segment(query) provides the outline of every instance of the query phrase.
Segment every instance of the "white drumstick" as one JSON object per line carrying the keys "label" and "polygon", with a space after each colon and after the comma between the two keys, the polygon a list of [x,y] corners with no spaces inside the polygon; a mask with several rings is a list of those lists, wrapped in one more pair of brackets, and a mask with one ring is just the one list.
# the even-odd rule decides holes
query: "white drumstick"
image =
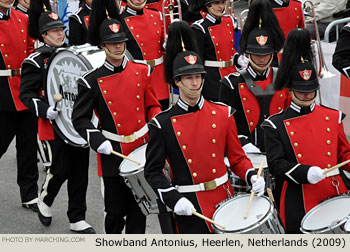
{"label": "white drumstick", "polygon": [[126,156],[120,153],[113,150],[111,150],[111,153],[117,156],[130,161],[136,163],[137,165],[141,165],[141,163]]}

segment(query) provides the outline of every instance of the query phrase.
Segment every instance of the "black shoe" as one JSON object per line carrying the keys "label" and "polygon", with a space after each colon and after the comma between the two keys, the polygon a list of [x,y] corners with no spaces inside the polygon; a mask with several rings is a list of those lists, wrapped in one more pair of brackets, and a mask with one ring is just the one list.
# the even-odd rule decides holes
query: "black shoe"
{"label": "black shoe", "polygon": [[34,212],[38,212],[38,208],[37,203],[34,203],[30,204],[22,204],[22,207],[33,211]]}
{"label": "black shoe", "polygon": [[87,228],[83,230],[70,230],[76,233],[83,234],[96,234],[96,232],[92,227],[88,227],[90,228]]}
{"label": "black shoe", "polygon": [[43,215],[39,210],[38,212],[38,216],[41,223],[45,226],[50,226],[52,219],[52,217],[47,217]]}

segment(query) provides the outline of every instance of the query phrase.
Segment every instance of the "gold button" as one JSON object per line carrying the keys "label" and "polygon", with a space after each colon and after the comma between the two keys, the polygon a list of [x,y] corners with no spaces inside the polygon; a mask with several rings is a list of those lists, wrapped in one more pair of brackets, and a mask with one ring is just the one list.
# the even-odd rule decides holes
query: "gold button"
{"label": "gold button", "polygon": [[138,95],[135,97],[138,99],[140,99],[140,96]]}
{"label": "gold button", "polygon": [[107,91],[105,90],[102,92],[105,94],[107,94]]}
{"label": "gold button", "polygon": [[187,148],[186,144],[185,146],[184,144],[182,147],[183,150],[186,150]]}
{"label": "gold button", "polygon": [[212,169],[212,173],[216,174],[214,173],[216,173],[216,169]]}
{"label": "gold button", "polygon": [[229,33],[230,34],[232,34],[231,30]]}
{"label": "gold button", "polygon": [[145,57],[146,53],[146,52],[144,52],[143,54]]}
{"label": "gold button", "polygon": [[216,115],[216,111],[212,111],[212,115]]}
{"label": "gold button", "polygon": [[23,40],[24,43],[26,43],[26,40]]}
{"label": "gold button", "polygon": [[283,98],[283,94],[280,94],[280,98]]}
{"label": "gold button", "polygon": [[181,136],[181,132],[177,132],[177,136]]}
{"label": "gold button", "polygon": [[100,83],[103,83],[103,80],[99,80]]}
{"label": "gold button", "polygon": [[245,97],[243,97],[243,101],[246,101],[248,99]]}
{"label": "gold button", "polygon": [[245,111],[248,113],[250,113],[250,110],[248,109]]}
{"label": "gold button", "polygon": [[295,147],[298,147],[298,143],[296,141],[294,144]]}
{"label": "gold button", "polygon": [[127,22],[131,21],[129,20],[131,19],[126,19]]}
{"label": "gold button", "polygon": [[138,124],[142,123],[141,122],[141,120],[138,120]]}
{"label": "gold button", "polygon": [[5,54],[6,59],[8,56],[8,54]]}
{"label": "gold button", "polygon": [[231,24],[227,24],[227,27],[231,26],[229,25]]}
{"label": "gold button", "polygon": [[158,44],[160,44],[160,40],[158,40]]}
{"label": "gold button", "polygon": [[115,116],[118,114],[115,112],[112,114]]}
{"label": "gold button", "polygon": [[136,72],[136,76],[140,75],[139,74],[139,72]]}
{"label": "gold button", "polygon": [[177,120],[175,118],[172,120],[175,124]]}
{"label": "gold button", "polygon": [[219,46],[218,42],[217,44],[216,42],[216,46]]}
{"label": "gold button", "polygon": [[249,125],[252,126],[255,124],[252,122],[250,122]]}
{"label": "gold button", "polygon": [[9,70],[11,67],[11,65],[6,66],[8,67]]}
{"label": "gold button", "polygon": [[299,19],[299,16],[295,17],[298,19]]}
{"label": "gold button", "polygon": [[21,23],[21,19],[18,19],[18,22]]}
{"label": "gold button", "polygon": [[216,156],[216,154],[214,153],[212,153],[212,157],[215,158]]}
{"label": "gold button", "polygon": [[215,36],[212,36],[213,39],[215,39]]}
{"label": "gold button", "polygon": [[139,38],[141,36],[137,34],[136,37]]}
{"label": "gold button", "polygon": [[295,12],[296,11],[299,9],[295,8]]}
{"label": "gold button", "polygon": [[209,30],[210,31],[212,31],[211,27]]}
{"label": "gold button", "polygon": [[280,107],[278,107],[279,112],[282,108]]}
{"label": "gold button", "polygon": [[330,168],[331,166],[331,164],[329,164],[328,163],[327,168]]}
{"label": "gold button", "polygon": [[220,51],[217,51],[218,54],[220,54]]}
{"label": "gold button", "polygon": [[1,44],[1,47],[4,47],[4,44]]}
{"label": "gold button", "polygon": [[327,128],[327,132],[330,132],[331,131],[330,128]]}
{"label": "gold button", "polygon": [[21,33],[24,33],[24,30],[22,28]]}
{"label": "gold button", "polygon": [[303,156],[300,154],[298,154],[297,157],[300,158]]}
{"label": "gold button", "polygon": [[191,164],[192,163],[192,159],[188,159],[188,163]]}
{"label": "gold button", "polygon": [[160,34],[159,30],[158,32],[157,30],[157,34]]}
{"label": "gold button", "polygon": [[153,14],[149,15],[152,17],[150,18],[153,18]]}
{"label": "gold button", "polygon": [[137,85],[137,87],[140,87],[141,86],[139,82]]}
{"label": "gold button", "polygon": [[329,121],[329,117],[328,116],[324,118],[326,119],[324,120]]}
{"label": "gold button", "polygon": [[327,152],[327,155],[330,156],[331,156],[331,152]]}
{"label": "gold button", "polygon": [[119,129],[121,126],[121,124],[118,123],[117,126]]}
{"label": "gold button", "polygon": [[155,21],[154,23],[155,27],[157,24]]}
{"label": "gold button", "polygon": [[144,44],[142,43],[140,44],[141,48]]}
{"label": "gold button", "polygon": [[132,26],[129,28],[132,30],[135,28]]}
{"label": "gold button", "polygon": [[290,122],[286,122],[286,125],[289,126],[290,126]]}
{"label": "gold button", "polygon": [[289,135],[294,136],[295,133],[293,131],[289,133],[291,134]]}
{"label": "gold button", "polygon": [[234,42],[233,38],[231,41],[232,42]]}
{"label": "gold button", "polygon": [[215,129],[216,128],[216,124],[212,124],[212,128]]}
{"label": "gold button", "polygon": [[221,57],[219,60],[220,61],[222,61]]}
{"label": "gold button", "polygon": [[332,141],[328,140],[326,142],[328,145],[332,143],[330,142]]}
{"label": "gold button", "polygon": [[214,143],[216,143],[216,139],[212,139],[212,143],[216,144]]}
{"label": "gold button", "polygon": [[28,52],[25,50],[24,53],[25,54]]}
{"label": "gold button", "polygon": [[234,48],[231,48],[231,51],[234,51]]}
{"label": "gold button", "polygon": [[110,101],[107,103],[110,105],[113,103]]}
{"label": "gold button", "polygon": [[244,85],[239,86],[241,87],[242,90],[244,87]]}
{"label": "gold button", "polygon": [[141,109],[138,107],[137,106],[136,111],[139,111]]}
{"label": "gold button", "polygon": [[192,175],[193,177],[197,177],[197,173],[193,173]]}

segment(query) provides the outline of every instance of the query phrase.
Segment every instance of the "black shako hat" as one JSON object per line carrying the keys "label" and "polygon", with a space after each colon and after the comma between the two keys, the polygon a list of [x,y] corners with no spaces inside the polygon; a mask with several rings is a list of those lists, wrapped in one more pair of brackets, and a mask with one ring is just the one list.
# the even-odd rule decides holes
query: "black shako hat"
{"label": "black shako hat", "polygon": [[61,28],[65,29],[66,27],[59,17],[55,12],[50,11],[46,11],[41,14],[39,18],[39,33],[41,34],[48,30],[57,28]]}
{"label": "black shako hat", "polygon": [[118,43],[127,41],[128,39],[126,36],[124,28],[120,21],[116,19],[105,19],[101,24],[99,30],[100,40],[100,44],[105,43]]}
{"label": "black shako hat", "polygon": [[316,71],[312,63],[311,63],[307,61],[303,62],[303,61],[296,65],[296,66],[292,74],[292,78],[289,84],[288,88],[291,90],[299,92],[311,92],[316,90],[320,87],[317,76]]}
{"label": "black shako hat", "polygon": [[192,51],[183,51],[185,52],[180,52],[175,58],[173,66],[173,80],[178,77],[185,75],[196,74],[206,74],[202,61],[199,55],[196,53]]}
{"label": "black shako hat", "polygon": [[262,27],[262,28],[255,27],[249,34],[247,40],[247,45],[245,51],[246,53],[258,55],[265,55],[272,54],[275,52],[273,44],[273,42],[270,35],[266,29]]}

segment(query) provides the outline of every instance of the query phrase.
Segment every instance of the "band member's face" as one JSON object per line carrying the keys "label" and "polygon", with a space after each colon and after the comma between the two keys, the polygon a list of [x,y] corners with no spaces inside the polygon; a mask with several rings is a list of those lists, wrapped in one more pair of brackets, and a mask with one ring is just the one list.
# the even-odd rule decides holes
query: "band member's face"
{"label": "band member's face", "polygon": [[[0,0],[0,3],[4,4],[6,6],[11,6],[12,3],[13,5],[14,0]],[[7,11],[7,8],[6,8],[1,5],[0,6],[0,11],[4,13],[8,12]]]}
{"label": "band member's face", "polygon": [[[223,1],[215,2],[211,3],[210,5],[216,14],[217,13],[221,13],[223,12],[225,8],[226,2],[225,0],[221,0]],[[208,9],[209,13],[215,16],[215,14],[211,12],[210,8],[209,11]]]}
{"label": "band member's face", "polygon": [[262,67],[266,66],[266,63],[267,65],[272,56],[271,54],[267,55],[259,55],[251,54],[251,58],[254,62],[256,64],[260,67]]}
{"label": "band member's face", "polygon": [[[296,96],[297,99],[303,102],[306,102],[311,100],[315,98],[316,94],[316,91],[308,92],[303,92],[293,91],[295,96]],[[299,103],[298,105],[300,105]]]}
{"label": "band member's face", "polygon": [[146,0],[131,0],[133,4],[139,6],[143,4]]}
{"label": "band member's face", "polygon": [[115,55],[119,55],[123,54],[123,53],[125,49],[125,42],[122,42],[118,43],[106,43],[105,45],[111,53]]}
{"label": "band member's face", "polygon": [[49,44],[49,45],[53,46],[55,45],[51,45],[51,44],[47,39],[46,37],[49,36],[53,39],[58,42],[60,42],[64,41],[65,37],[64,29],[62,28],[55,28],[53,29],[47,30],[45,34],[42,35],[45,43]]}
{"label": "band member's face", "polygon": [[202,77],[201,74],[190,74],[192,75],[187,75],[181,76],[181,81],[183,84],[185,86],[192,91],[197,91],[201,86],[202,81]]}

